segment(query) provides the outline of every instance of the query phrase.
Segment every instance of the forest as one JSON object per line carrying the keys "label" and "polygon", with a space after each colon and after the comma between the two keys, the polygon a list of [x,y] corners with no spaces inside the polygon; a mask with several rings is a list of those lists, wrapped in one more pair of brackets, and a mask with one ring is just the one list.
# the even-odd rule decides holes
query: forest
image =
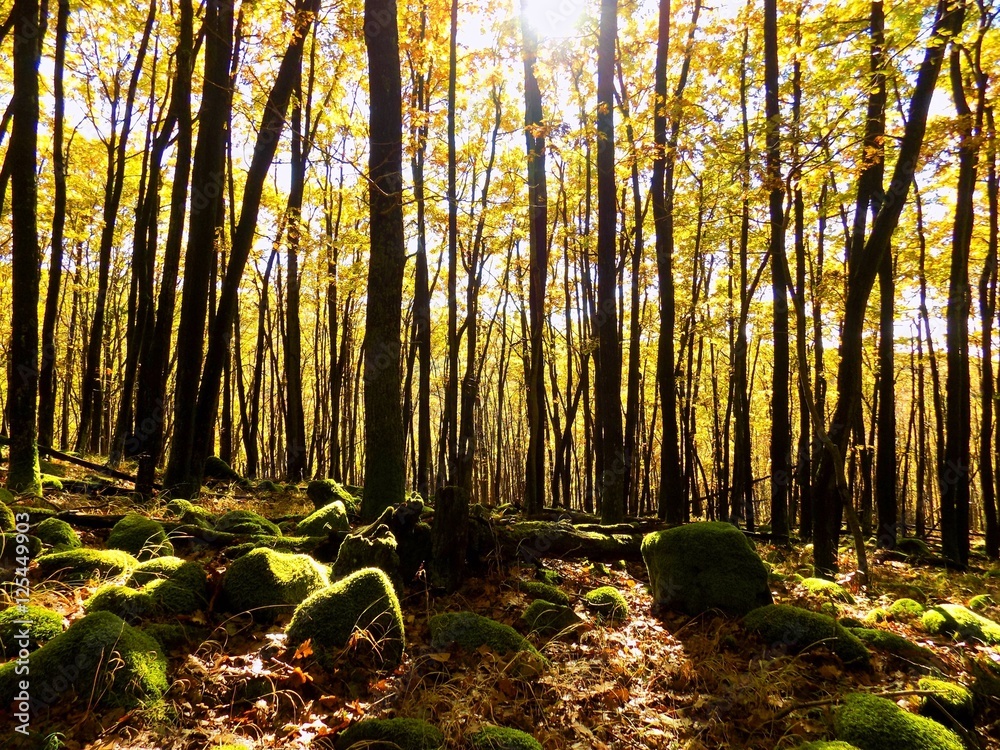
{"label": "forest", "polygon": [[991,0],[520,0],[476,3],[457,0],[142,0],[0,0],[0,483],[0,724],[9,718],[11,747],[78,748],[657,748],[1000,748],[999,310],[1000,181],[994,104],[1000,60],[999,7]]}

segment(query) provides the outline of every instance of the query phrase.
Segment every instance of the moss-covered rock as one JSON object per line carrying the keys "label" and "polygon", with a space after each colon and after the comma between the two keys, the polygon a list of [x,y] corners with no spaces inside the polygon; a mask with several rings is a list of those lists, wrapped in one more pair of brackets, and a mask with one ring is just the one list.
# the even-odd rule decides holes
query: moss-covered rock
{"label": "moss-covered rock", "polygon": [[971,671],[975,679],[972,687],[975,694],[980,698],[995,699],[1000,699],[1000,653],[981,653],[971,661]]}
{"label": "moss-covered rock", "polygon": [[297,534],[301,536],[325,536],[332,531],[345,532],[351,530],[345,506],[340,500],[334,502],[314,512],[299,523],[297,529]]}
{"label": "moss-covered rock", "polygon": [[374,529],[368,529],[361,533],[351,534],[343,539],[333,569],[334,578],[342,578],[356,571],[368,568],[379,568],[389,576],[397,590],[401,590],[400,563],[397,540],[387,526],[381,525]]}
{"label": "moss-covered rock", "polygon": [[499,655],[505,655],[523,651],[542,659],[540,654],[527,639],[511,627],[471,612],[443,613],[432,617],[429,623],[432,649],[445,650],[456,646],[471,653],[484,645]]}
{"label": "moss-covered rock", "polygon": [[772,648],[789,650],[795,654],[818,644],[826,645],[849,666],[867,667],[871,657],[863,642],[829,616],[788,605],[771,605],[753,610],[743,620],[744,627],[770,643]]}
{"label": "moss-covered rock", "polygon": [[177,557],[170,556],[157,558],[144,562],[138,565],[127,580],[126,585],[138,587],[163,579],[169,580],[185,585],[194,591],[204,593],[206,585],[207,574],[200,564]]}
{"label": "moss-covered rock", "polygon": [[135,569],[124,585],[109,585],[101,588],[84,604],[87,611],[109,611],[130,622],[146,619],[192,613],[204,607],[207,602],[207,575],[201,565],[175,557],[164,557],[151,560],[141,564]]}
{"label": "moss-covered rock", "polygon": [[6,503],[0,501],[0,532],[10,532],[15,531],[16,523],[14,513]]}
{"label": "moss-covered rock", "polygon": [[648,535],[643,541],[641,549],[649,574],[650,586],[655,605],[693,615],[713,608],[734,615],[741,615],[772,602],[766,567],[744,534],[737,528],[727,523],[707,522],[686,525]]}
{"label": "moss-covered rock", "polygon": [[[893,632],[878,629],[849,627],[848,630],[866,644],[872,647],[889,653],[901,658],[913,661],[928,662],[933,656],[933,652]],[[841,620],[842,625],[846,620]]]}
{"label": "moss-covered rock", "polygon": [[211,456],[206,459],[204,466],[203,473],[204,478],[223,482],[238,483],[243,483],[245,479],[232,469],[230,465],[217,456]]}
{"label": "moss-covered rock", "polygon": [[69,523],[56,518],[47,518],[37,525],[33,533],[46,544],[52,547],[53,552],[63,551],[81,548],[82,544],[79,536]]}
{"label": "moss-covered rock", "polygon": [[287,553],[304,554],[309,554],[324,542],[319,537],[253,536],[247,541],[225,547],[225,556],[230,560],[234,560],[244,556],[253,550],[265,548]]}
{"label": "moss-covered rock", "polygon": [[428,562],[432,556],[433,541],[431,526],[424,522],[418,522],[412,528],[396,532],[397,546],[397,551],[400,561],[400,579],[404,585],[409,584],[417,574],[421,566]]}
{"label": "moss-covered rock", "polygon": [[981,594],[971,598],[968,603],[967,608],[975,612],[979,612],[994,606],[996,605],[991,595],[987,594]]}
{"label": "moss-covered rock", "polygon": [[309,556],[280,552],[262,547],[247,554],[231,563],[223,578],[222,591],[225,605],[232,611],[239,612],[254,611],[256,616],[266,618],[277,614],[276,608],[288,608],[297,605],[313,593],[325,587],[329,582],[328,570]]}
{"label": "moss-covered rock", "polygon": [[8,506],[13,506],[16,502],[16,498],[14,494],[4,487],[0,487],[0,502]]}
{"label": "moss-covered rock", "polygon": [[889,607],[888,611],[892,618],[898,621],[905,622],[916,620],[921,617],[924,612],[924,606],[919,602],[911,598],[903,598],[894,601]]}
{"label": "moss-covered rock", "polygon": [[526,609],[521,617],[529,631],[545,637],[572,633],[585,623],[582,618],[576,614],[571,607],[542,600],[537,598]]}
{"label": "moss-covered rock", "polygon": [[[153,638],[108,612],[97,612],[88,615],[74,623],[67,631],[55,637],[29,657],[32,703],[52,705],[70,700],[69,689],[73,690],[84,706],[92,698],[94,703],[111,707],[119,706],[129,708],[160,698],[167,689],[166,662],[158,643]],[[0,705],[9,705],[16,695],[19,677],[15,675],[15,661],[0,666]]]}
{"label": "moss-covered rock", "polygon": [[957,735],[931,719],[908,713],[890,700],[872,695],[856,693],[846,697],[843,706],[836,712],[835,729],[837,737],[864,750],[963,750],[963,744]]}
{"label": "moss-covered rock", "polygon": [[887,608],[881,607],[875,607],[866,613],[862,621],[867,625],[872,625],[882,623],[892,619],[892,617]]}
{"label": "moss-covered rock", "polygon": [[933,692],[933,696],[924,696],[920,708],[920,713],[949,727],[952,721],[956,721],[963,726],[970,728],[974,725],[975,711],[973,693],[967,688],[957,683],[930,677],[924,677],[919,680],[918,685],[919,690]]}
{"label": "moss-covered rock", "polygon": [[563,605],[568,605],[570,601],[569,595],[556,586],[537,581],[524,581],[518,580],[515,584],[517,589],[525,593],[532,599],[539,599],[550,602]]}
{"label": "moss-covered rock", "polygon": [[277,525],[255,512],[247,510],[232,510],[219,517],[216,522],[216,530],[236,535],[263,536],[281,536],[282,532]]}
{"label": "moss-covered rock", "polygon": [[256,485],[255,490],[260,493],[279,493],[283,491],[283,488],[272,480],[265,480],[260,482]]}
{"label": "moss-covered rock", "polygon": [[43,489],[60,492],[64,489],[62,481],[59,477],[49,474],[41,474],[41,485]]}
{"label": "moss-covered rock", "polygon": [[542,750],[542,745],[529,734],[516,729],[494,726],[485,726],[469,737],[469,744],[470,750]]}
{"label": "moss-covered rock", "polygon": [[25,548],[29,560],[35,559],[41,554],[43,547],[41,540],[32,535],[20,535],[13,533],[2,533],[0,537],[0,564],[6,567],[13,568],[18,564],[18,558],[24,555]]}
{"label": "moss-covered rock", "polygon": [[851,604],[855,602],[853,595],[837,583],[821,578],[813,578],[804,578],[799,584],[811,595],[825,597],[833,600]]}
{"label": "moss-covered rock", "polygon": [[314,648],[339,649],[348,645],[354,632],[359,631],[367,632],[385,664],[394,665],[400,661],[405,647],[404,625],[398,599],[387,575],[379,569],[369,568],[358,571],[311,595],[297,607],[287,631],[289,645],[295,646],[310,638]]}
{"label": "moss-covered rock", "polygon": [[422,720],[403,718],[393,719],[369,719],[354,724],[337,737],[336,746],[337,750],[432,750],[439,750],[444,747],[444,736],[436,727]]}
{"label": "moss-covered rock", "polygon": [[603,586],[588,592],[584,597],[584,602],[587,607],[597,612],[609,620],[615,622],[621,622],[628,618],[629,607],[625,598],[619,590],[611,586]]}
{"label": "moss-covered rock", "polygon": [[806,743],[798,746],[793,750],[860,750],[858,747],[849,743],[837,740],[831,741],[821,740]]}
{"label": "moss-covered rock", "polygon": [[129,572],[139,564],[136,558],[123,550],[98,550],[82,548],[68,551],[49,553],[38,558],[36,562],[41,577],[55,577],[68,581],[82,581],[101,576],[113,577]]}
{"label": "moss-covered rock", "polygon": [[306,494],[317,510],[323,508],[337,500],[341,501],[349,513],[356,514],[358,506],[358,497],[353,494],[342,484],[330,479],[312,481],[307,485]]}
{"label": "moss-covered rock", "polygon": [[177,518],[183,523],[196,526],[200,528],[214,528],[215,516],[202,507],[188,500],[182,499],[173,499],[167,503],[166,509],[169,514]]}
{"label": "moss-covered rock", "polygon": [[155,623],[142,624],[141,629],[157,641],[165,652],[194,642],[194,632],[180,624],[167,622]]}
{"label": "moss-covered rock", "polygon": [[988,644],[1000,644],[1000,624],[978,614],[960,605],[952,604],[941,604],[927,610],[923,615],[922,624],[925,630],[932,634],[944,634],[963,639],[975,639]]}
{"label": "moss-covered rock", "polygon": [[130,553],[140,560],[146,560],[156,557],[172,555],[174,550],[162,525],[158,522],[136,513],[129,513],[115,524],[107,541],[107,548],[112,549],[119,549]]}
{"label": "moss-covered rock", "polygon": [[[14,659],[23,648],[29,652],[37,650],[41,645],[63,632],[63,619],[60,614],[39,606],[27,605],[23,608],[19,606],[12,606],[0,613],[0,659]],[[22,631],[25,635],[22,641]]]}
{"label": "moss-covered rock", "polygon": [[911,557],[920,558],[929,558],[932,554],[930,549],[926,543],[922,539],[908,537],[898,539],[896,545],[896,549],[906,555]]}
{"label": "moss-covered rock", "polygon": [[535,575],[538,580],[552,586],[557,586],[563,583],[563,577],[557,571],[542,567],[538,567],[535,572]]}

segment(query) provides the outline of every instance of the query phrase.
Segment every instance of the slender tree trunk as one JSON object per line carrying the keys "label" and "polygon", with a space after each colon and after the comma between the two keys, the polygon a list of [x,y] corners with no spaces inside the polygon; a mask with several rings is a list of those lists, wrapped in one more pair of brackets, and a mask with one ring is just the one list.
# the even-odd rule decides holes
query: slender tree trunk
{"label": "slender tree trunk", "polygon": [[986,553],[992,559],[1000,558],[1000,522],[998,515],[993,438],[995,428],[993,424],[993,403],[996,392],[996,385],[993,379],[992,344],[993,321],[997,308],[998,258],[998,238],[1000,231],[1000,182],[997,172],[997,142],[993,110],[991,106],[985,109],[988,148],[987,183],[990,231],[987,256],[980,284],[980,303],[983,329],[982,336],[982,399],[983,407],[980,440],[980,475],[984,512]]}

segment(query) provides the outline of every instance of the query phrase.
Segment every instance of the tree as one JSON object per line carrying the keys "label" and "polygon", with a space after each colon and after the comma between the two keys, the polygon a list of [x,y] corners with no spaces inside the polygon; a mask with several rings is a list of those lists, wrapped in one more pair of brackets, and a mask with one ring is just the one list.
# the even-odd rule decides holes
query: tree
{"label": "tree", "polygon": [[387,507],[402,500],[405,487],[405,466],[400,374],[402,287],[405,262],[402,195],[402,97],[396,2],[392,0],[365,0],[365,39],[368,58],[370,89],[370,147],[369,176],[370,248],[367,317],[365,337],[365,485],[361,515],[373,521]]}

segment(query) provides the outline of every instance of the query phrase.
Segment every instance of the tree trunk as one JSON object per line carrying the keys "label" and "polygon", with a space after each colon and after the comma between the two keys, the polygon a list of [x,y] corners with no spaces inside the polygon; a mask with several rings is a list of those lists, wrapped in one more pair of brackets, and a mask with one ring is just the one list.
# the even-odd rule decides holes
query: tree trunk
{"label": "tree trunk", "polygon": [[986,109],[988,155],[987,182],[990,233],[987,256],[980,284],[980,302],[982,321],[983,366],[981,380],[983,410],[980,438],[980,476],[984,510],[986,554],[992,559],[1000,558],[1000,521],[998,515],[993,438],[993,403],[996,391],[996,385],[993,379],[992,344],[993,321],[997,307],[998,238],[1000,230],[1000,181],[997,174],[996,157],[997,153],[995,125],[993,111],[991,107]]}

